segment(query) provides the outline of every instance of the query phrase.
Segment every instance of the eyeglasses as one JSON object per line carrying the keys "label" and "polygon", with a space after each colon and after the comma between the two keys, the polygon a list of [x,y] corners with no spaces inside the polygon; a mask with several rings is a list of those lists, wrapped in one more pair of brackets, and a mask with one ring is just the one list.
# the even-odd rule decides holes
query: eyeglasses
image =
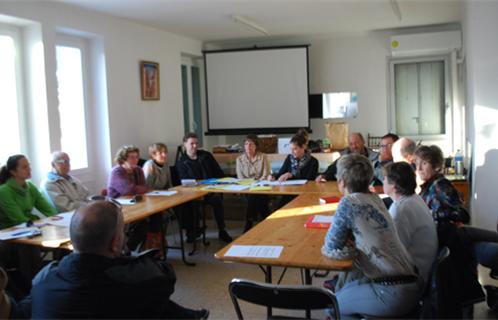
{"label": "eyeglasses", "polygon": [[380,147],[381,148],[385,149],[383,148],[389,148],[387,147],[392,146],[392,143],[388,143],[390,144],[381,144]]}
{"label": "eyeglasses", "polygon": [[70,164],[70,160],[68,159],[58,159],[60,160],[56,160],[53,162],[60,164]]}

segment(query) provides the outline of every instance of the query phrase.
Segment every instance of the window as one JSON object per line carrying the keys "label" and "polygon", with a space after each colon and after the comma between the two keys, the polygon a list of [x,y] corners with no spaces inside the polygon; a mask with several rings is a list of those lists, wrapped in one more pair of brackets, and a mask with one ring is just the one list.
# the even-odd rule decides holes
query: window
{"label": "window", "polygon": [[21,128],[20,123],[20,98],[18,83],[19,83],[18,74],[18,67],[16,49],[16,40],[14,36],[4,33],[0,29],[0,113],[3,120],[0,126],[0,136],[5,138],[2,139],[2,146],[0,149],[0,163],[5,163],[8,157],[22,152]]}
{"label": "window", "polygon": [[82,169],[88,167],[87,143],[84,84],[83,61],[84,54],[82,49],[83,45],[74,45],[58,44],[56,48],[57,71],[56,72],[57,77],[58,99],[59,103],[58,107],[60,122],[61,135],[60,140],[61,150],[69,154],[71,158],[71,165],[72,169]]}
{"label": "window", "polygon": [[420,61],[391,61],[391,97],[393,105],[391,120],[391,124],[393,131],[399,135],[414,136],[437,136],[444,135],[447,130],[445,112],[446,114],[447,96],[446,81],[447,63],[445,58],[433,58]]}

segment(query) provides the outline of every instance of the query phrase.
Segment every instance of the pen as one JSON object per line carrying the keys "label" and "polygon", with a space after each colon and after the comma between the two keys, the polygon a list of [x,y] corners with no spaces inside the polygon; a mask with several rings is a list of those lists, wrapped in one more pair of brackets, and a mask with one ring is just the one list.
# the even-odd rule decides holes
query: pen
{"label": "pen", "polygon": [[25,234],[28,235],[32,233],[34,231],[32,230],[26,230],[22,231],[16,232],[10,235],[14,237],[20,236]]}

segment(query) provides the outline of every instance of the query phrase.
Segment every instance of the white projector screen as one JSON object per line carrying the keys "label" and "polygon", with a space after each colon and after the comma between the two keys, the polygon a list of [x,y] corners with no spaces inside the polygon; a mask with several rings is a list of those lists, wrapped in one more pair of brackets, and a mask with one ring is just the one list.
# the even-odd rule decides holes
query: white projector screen
{"label": "white projector screen", "polygon": [[293,132],[298,128],[309,128],[308,101],[308,47],[303,45],[298,47],[287,47],[221,51],[208,51],[204,53],[207,96],[208,134],[276,133],[284,133]]}

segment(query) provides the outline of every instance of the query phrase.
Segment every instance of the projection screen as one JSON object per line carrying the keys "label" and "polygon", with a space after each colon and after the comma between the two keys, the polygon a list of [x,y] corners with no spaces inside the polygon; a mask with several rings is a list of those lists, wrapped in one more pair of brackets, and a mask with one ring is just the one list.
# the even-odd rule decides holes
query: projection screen
{"label": "projection screen", "polygon": [[205,51],[204,56],[206,79],[208,130],[207,134],[277,133],[286,133],[293,132],[298,128],[309,128],[308,101],[308,46],[297,46],[295,47],[284,47],[220,51]]}

